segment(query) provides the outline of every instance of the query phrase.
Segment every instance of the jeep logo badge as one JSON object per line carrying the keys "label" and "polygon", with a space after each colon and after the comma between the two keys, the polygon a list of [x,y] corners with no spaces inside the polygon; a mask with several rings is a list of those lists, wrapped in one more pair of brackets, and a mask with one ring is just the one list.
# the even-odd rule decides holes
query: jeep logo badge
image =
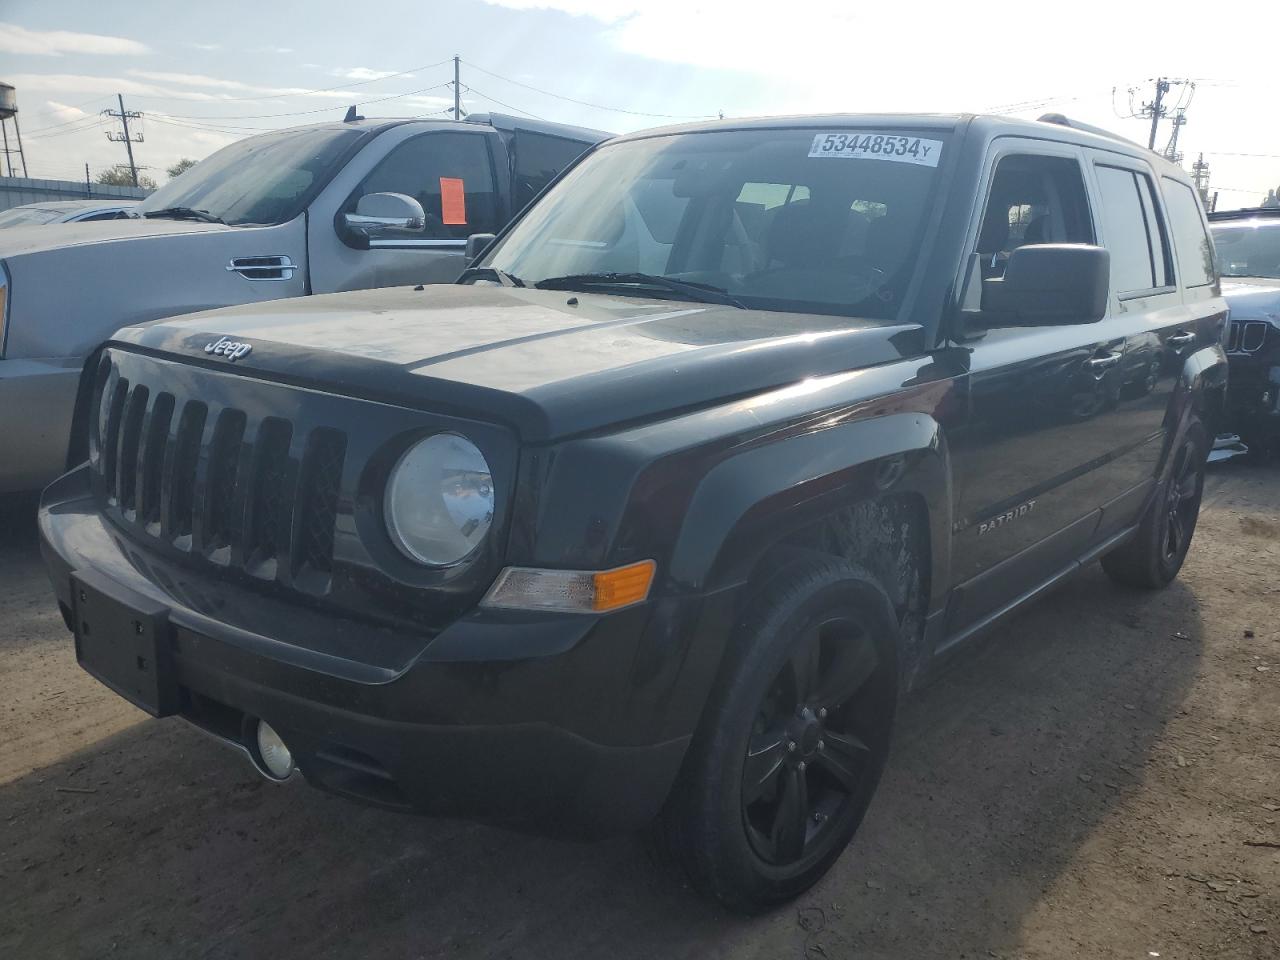
{"label": "jeep logo badge", "polygon": [[226,357],[229,361],[233,362],[249,354],[253,348],[250,343],[231,340],[222,337],[205,345],[204,351],[213,355]]}

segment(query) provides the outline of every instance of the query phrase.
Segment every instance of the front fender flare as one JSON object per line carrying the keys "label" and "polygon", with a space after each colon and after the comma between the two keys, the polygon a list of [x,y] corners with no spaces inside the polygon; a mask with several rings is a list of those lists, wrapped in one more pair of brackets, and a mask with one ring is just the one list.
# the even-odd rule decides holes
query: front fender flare
{"label": "front fender flare", "polygon": [[927,414],[907,412],[838,424],[755,446],[719,463],[703,478],[694,493],[670,559],[671,580],[690,591],[710,590],[745,581],[758,558],[780,537],[853,501],[893,493],[919,493],[928,514],[931,594],[948,581],[949,550],[944,548],[951,523],[950,476],[943,433],[937,421]]}

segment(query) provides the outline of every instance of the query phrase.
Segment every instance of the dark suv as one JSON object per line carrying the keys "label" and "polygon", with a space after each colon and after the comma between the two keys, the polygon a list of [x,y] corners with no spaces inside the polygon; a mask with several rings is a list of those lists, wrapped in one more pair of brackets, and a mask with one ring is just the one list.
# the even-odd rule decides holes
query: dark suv
{"label": "dark suv", "polygon": [[1071,124],[967,116],[839,116],[714,123],[638,133],[595,148],[506,230],[452,287],[379,290],[225,309],[119,331],[85,368],[70,472],[45,491],[40,517],[45,558],[81,664],[110,687],[157,716],[177,714],[243,750],[261,771],[391,807],[593,837],[651,823],[701,890],[740,910],[761,909],[804,891],[838,858],[865,814],[887,755],[896,702],[943,656],[1094,558],[1121,583],[1156,589],[1178,574],[1194,530],[1208,447],[1225,388],[1224,316],[1203,212],[1184,172],[1142,148]]}
{"label": "dark suv", "polygon": [[1252,451],[1263,454],[1280,452],[1280,209],[1254,208],[1209,214],[1224,296],[1230,308],[1230,323],[1226,346],[1230,371],[1227,426],[1241,434]]}

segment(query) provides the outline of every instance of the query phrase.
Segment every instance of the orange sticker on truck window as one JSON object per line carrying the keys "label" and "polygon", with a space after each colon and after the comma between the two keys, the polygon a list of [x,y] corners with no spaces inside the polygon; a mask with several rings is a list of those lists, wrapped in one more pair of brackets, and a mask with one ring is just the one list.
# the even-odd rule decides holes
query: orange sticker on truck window
{"label": "orange sticker on truck window", "polygon": [[440,177],[442,221],[444,225],[465,225],[467,222],[465,206],[465,192],[464,179]]}

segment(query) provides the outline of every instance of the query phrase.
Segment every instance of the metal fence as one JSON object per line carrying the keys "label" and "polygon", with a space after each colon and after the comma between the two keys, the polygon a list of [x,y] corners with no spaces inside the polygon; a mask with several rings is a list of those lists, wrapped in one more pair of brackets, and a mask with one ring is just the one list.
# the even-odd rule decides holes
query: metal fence
{"label": "metal fence", "polygon": [[9,177],[0,177],[0,212],[15,206],[44,201],[95,198],[122,199],[139,199],[147,196],[153,191],[142,188],[111,186],[81,181],[72,181]]}

